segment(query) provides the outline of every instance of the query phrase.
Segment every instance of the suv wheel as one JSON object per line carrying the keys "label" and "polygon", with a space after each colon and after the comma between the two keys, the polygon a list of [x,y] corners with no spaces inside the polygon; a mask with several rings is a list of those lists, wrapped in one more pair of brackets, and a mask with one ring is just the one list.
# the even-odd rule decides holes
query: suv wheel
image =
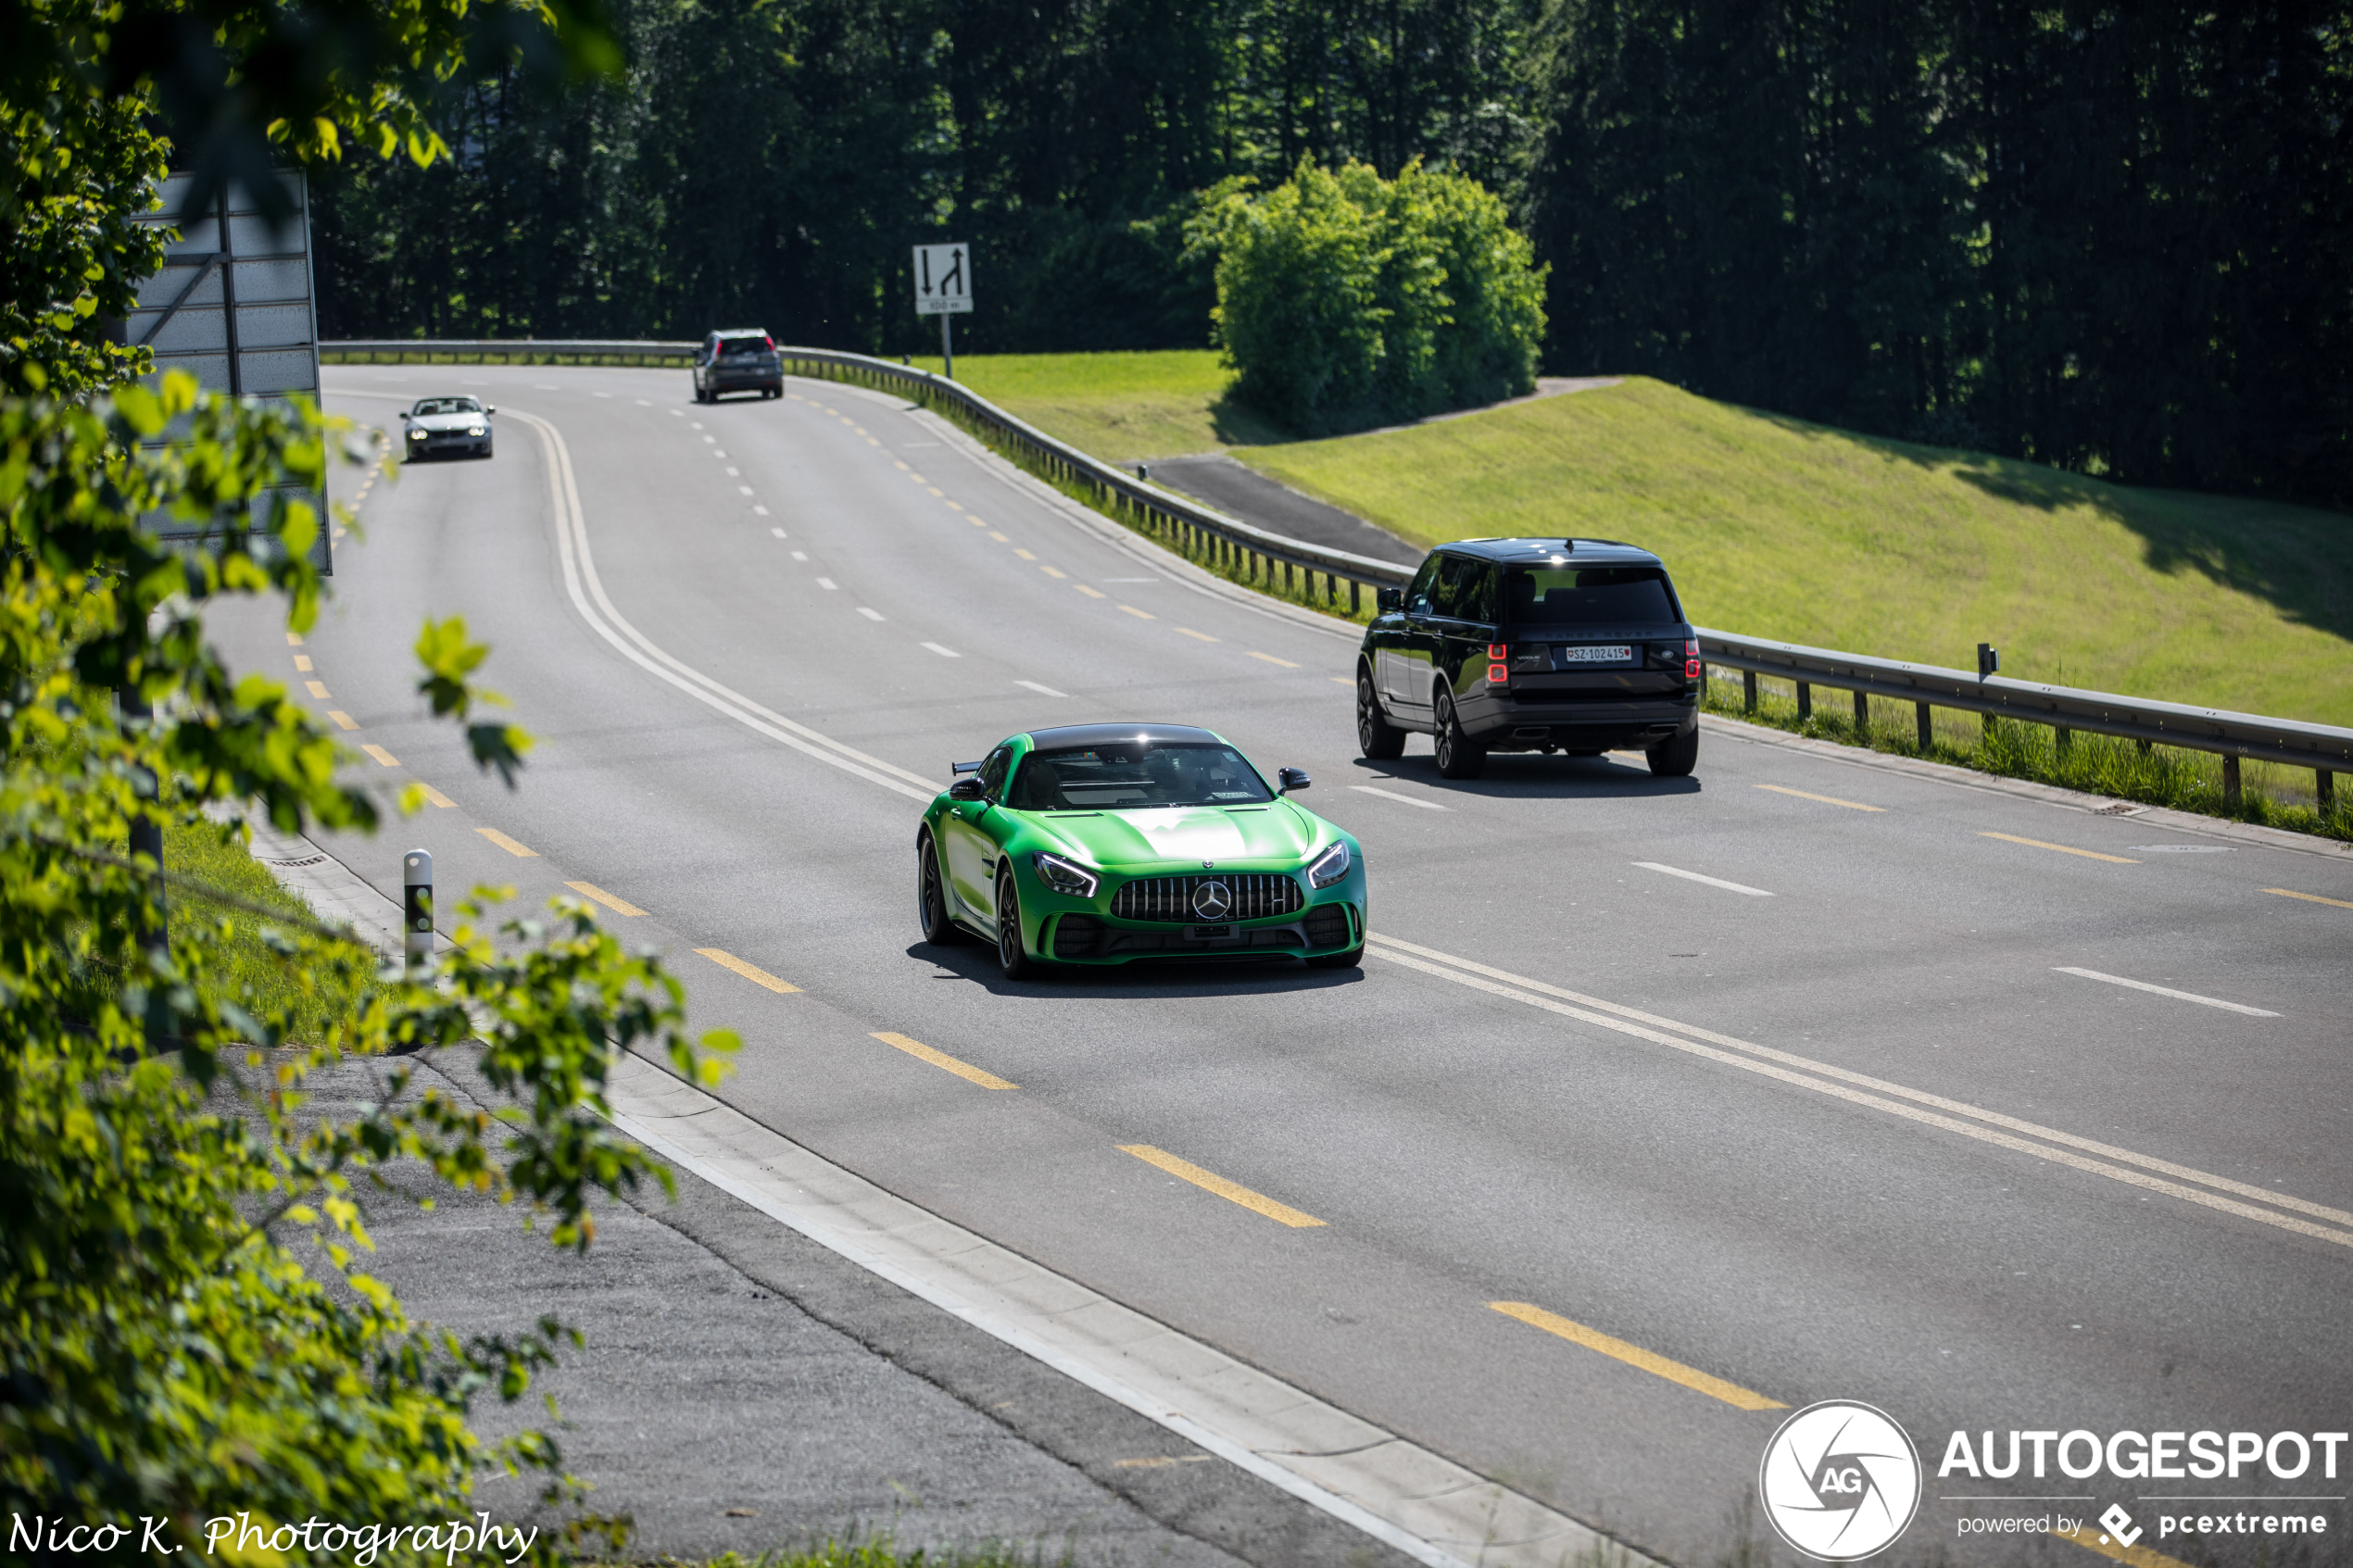
{"label": "suv wheel", "polygon": [[1391,759],[1402,756],[1405,744],[1405,732],[1389,722],[1380,707],[1369,670],[1360,667],[1356,684],[1356,723],[1361,755],[1367,759]]}
{"label": "suv wheel", "polygon": [[1036,979],[1042,972],[1042,965],[1027,954],[1024,946],[1017,892],[1011,871],[1000,871],[996,885],[997,939],[998,956],[1001,970],[1008,980]]}
{"label": "suv wheel", "polygon": [[963,940],[963,932],[949,913],[936,847],[928,832],[919,835],[917,847],[917,885],[919,923],[925,942],[937,946],[953,945]]}
{"label": "suv wheel", "polygon": [[1662,777],[1681,777],[1690,775],[1694,770],[1698,747],[1698,732],[1695,728],[1647,751],[1646,755],[1653,775]]}
{"label": "suv wheel", "polygon": [[1436,695],[1434,744],[1439,771],[1442,777],[1467,779],[1482,775],[1488,757],[1487,748],[1472,740],[1463,732],[1450,692],[1441,686]]}

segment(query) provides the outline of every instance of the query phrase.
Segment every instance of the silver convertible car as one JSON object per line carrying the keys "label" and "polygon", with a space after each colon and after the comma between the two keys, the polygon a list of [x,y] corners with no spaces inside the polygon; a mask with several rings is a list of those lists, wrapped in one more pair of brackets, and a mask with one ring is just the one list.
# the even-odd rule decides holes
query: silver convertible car
{"label": "silver convertible car", "polygon": [[486,459],[493,454],[493,434],[489,418],[496,410],[467,395],[422,398],[403,415],[405,450],[409,460],[450,451],[463,450]]}

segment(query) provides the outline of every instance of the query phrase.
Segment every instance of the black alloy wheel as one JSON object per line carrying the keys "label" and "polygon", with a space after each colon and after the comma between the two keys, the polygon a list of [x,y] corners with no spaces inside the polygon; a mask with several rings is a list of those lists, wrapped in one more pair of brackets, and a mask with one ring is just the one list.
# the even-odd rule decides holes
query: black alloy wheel
{"label": "black alloy wheel", "polygon": [[1690,775],[1695,768],[1699,736],[1695,728],[1648,750],[1645,754],[1653,775],[1660,777],[1682,777]]}
{"label": "black alloy wheel", "polygon": [[1488,759],[1487,748],[1471,740],[1462,730],[1450,692],[1441,687],[1436,693],[1434,746],[1440,775],[1452,779],[1473,779],[1482,775]]}
{"label": "black alloy wheel", "polygon": [[1000,870],[996,886],[997,947],[1000,968],[1008,981],[1036,978],[1043,967],[1027,954],[1024,947],[1017,891],[1012,871]]}
{"label": "black alloy wheel", "polygon": [[948,946],[962,942],[963,934],[949,913],[936,848],[928,832],[918,836],[917,867],[918,916],[924,942],[937,946]]}
{"label": "black alloy wheel", "polygon": [[1357,733],[1361,755],[1367,759],[1385,760],[1402,756],[1405,744],[1405,732],[1390,723],[1381,709],[1369,669],[1359,668],[1355,690]]}

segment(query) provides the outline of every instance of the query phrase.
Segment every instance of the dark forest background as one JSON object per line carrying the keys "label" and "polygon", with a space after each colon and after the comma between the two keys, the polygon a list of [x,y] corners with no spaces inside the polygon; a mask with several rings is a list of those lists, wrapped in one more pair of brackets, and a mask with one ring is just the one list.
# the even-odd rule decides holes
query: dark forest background
{"label": "dark forest background", "polygon": [[634,59],[625,83],[550,94],[509,76],[453,82],[443,118],[457,156],[427,169],[353,157],[321,182],[319,257],[324,336],[697,336],[714,325],[761,323],[788,341],[898,354],[937,342],[909,309],[908,247],[943,238],[974,245],[978,310],[957,324],[969,352],[1198,346],[1208,343],[1212,260],[1186,254],[1183,227],[1202,191],[1238,176],[1271,186],[1300,163],[1361,160],[1391,177],[1411,159],[1468,174],[1504,195],[1551,267],[1547,371],[1652,373],[1706,395],[1880,434],[2012,454],[2133,483],[2353,501],[2353,0],[2233,0],[2221,5],[1897,0],[613,0]]}

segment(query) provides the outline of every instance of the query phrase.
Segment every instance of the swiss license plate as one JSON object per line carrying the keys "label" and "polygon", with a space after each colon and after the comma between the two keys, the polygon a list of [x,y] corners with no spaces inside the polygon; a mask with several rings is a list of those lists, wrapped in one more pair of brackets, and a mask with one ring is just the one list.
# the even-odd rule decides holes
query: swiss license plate
{"label": "swiss license plate", "polygon": [[1634,655],[1633,647],[1624,645],[1581,645],[1566,646],[1560,649],[1561,663],[1569,664],[1617,664],[1632,662]]}
{"label": "swiss license plate", "polygon": [[1188,927],[1188,937],[1196,941],[1221,941],[1233,939],[1238,933],[1234,924],[1193,924]]}

